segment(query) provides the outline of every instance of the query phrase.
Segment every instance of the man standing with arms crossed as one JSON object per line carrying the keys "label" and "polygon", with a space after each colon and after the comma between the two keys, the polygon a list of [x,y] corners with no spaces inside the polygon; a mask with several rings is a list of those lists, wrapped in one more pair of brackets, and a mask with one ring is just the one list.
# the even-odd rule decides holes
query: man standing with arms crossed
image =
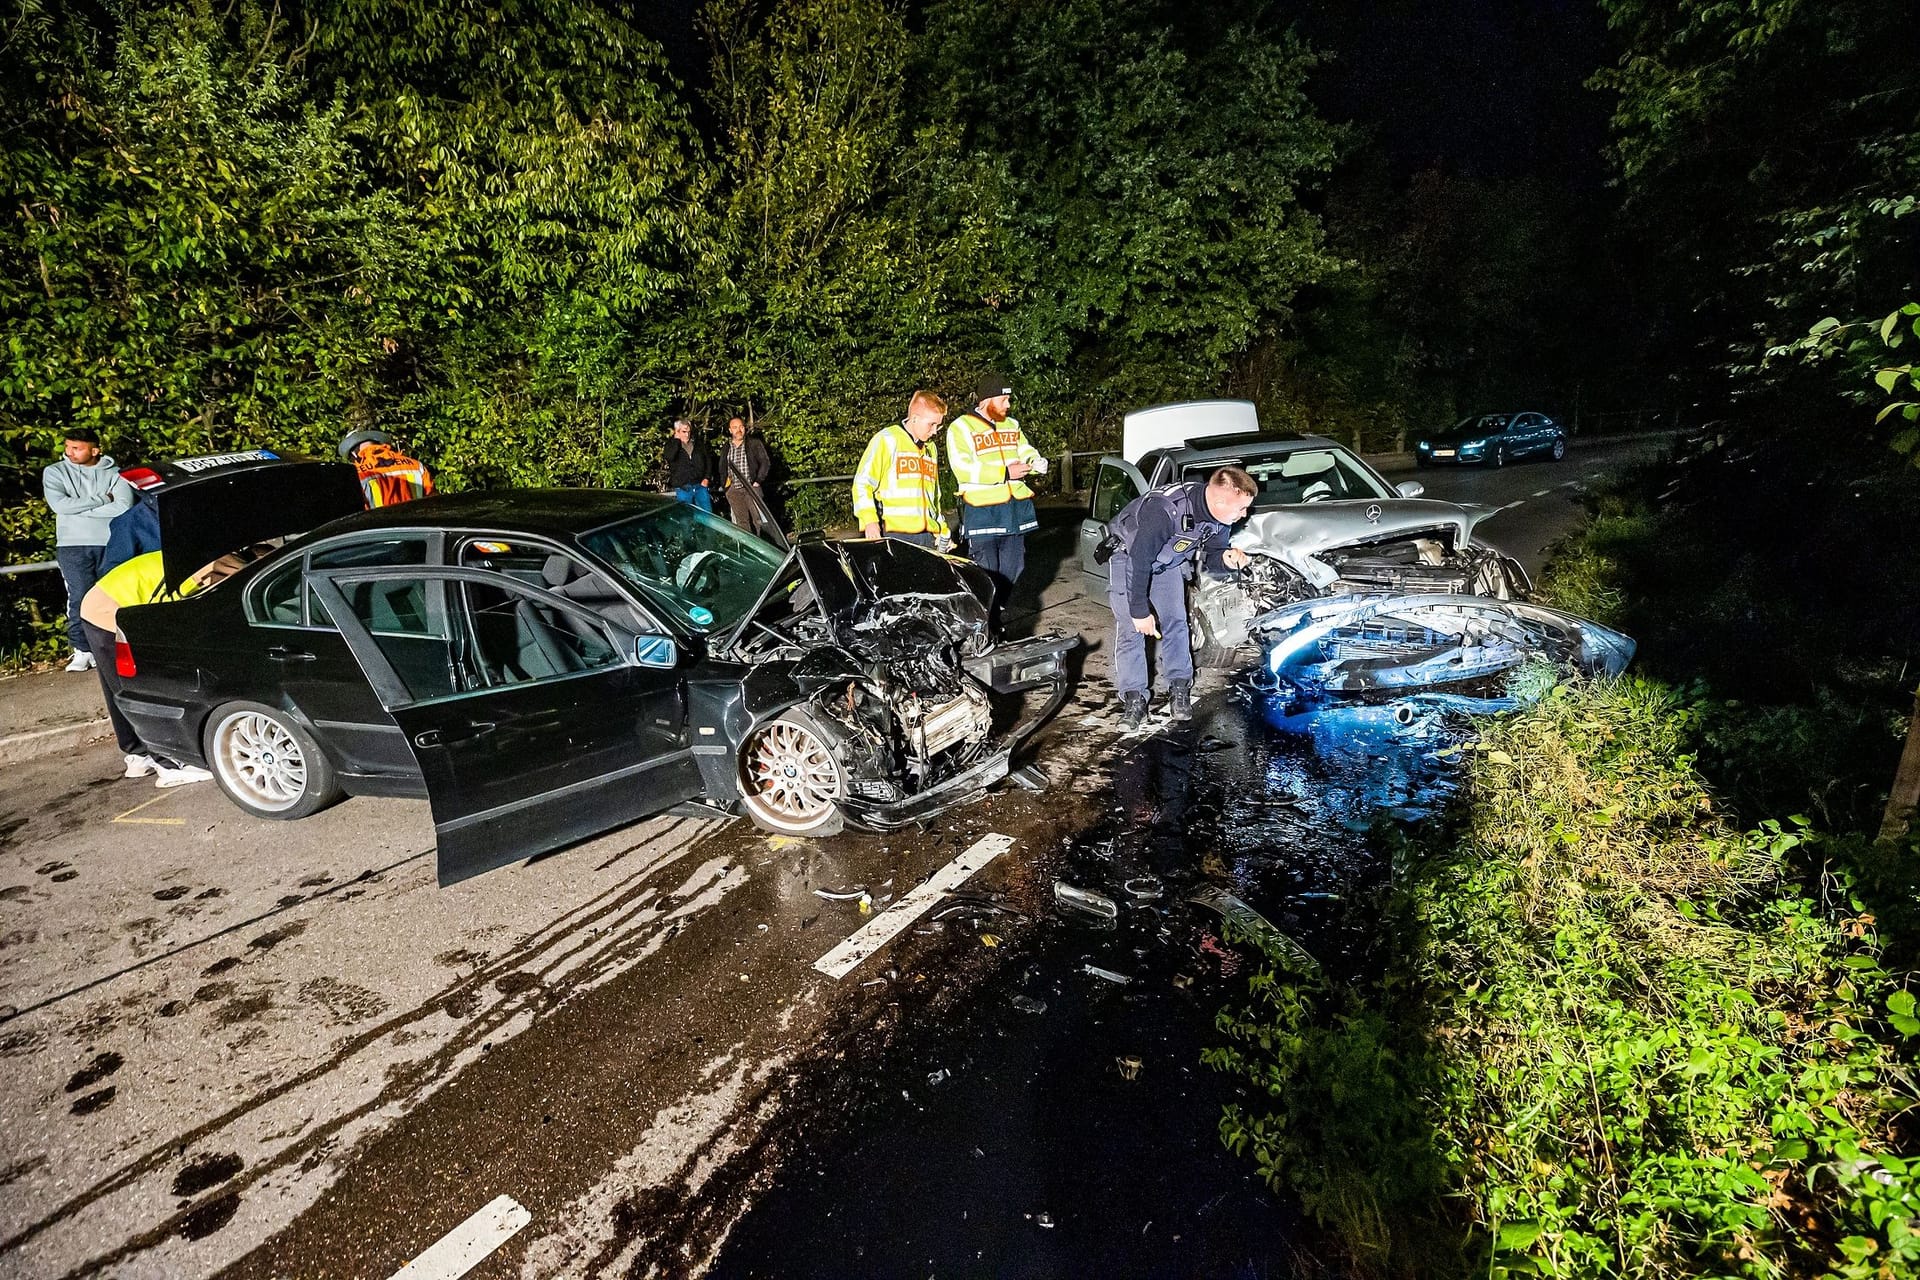
{"label": "man standing with arms crossed", "polygon": [[98,660],[113,661],[112,649],[101,655],[91,652],[82,622],[81,602],[102,575],[112,519],[133,506],[134,494],[111,457],[103,455],[96,432],[79,427],[65,433],[62,459],[43,470],[43,497],[56,516],[56,559],[68,592],[67,631],[74,650],[66,671],[94,670]]}
{"label": "man standing with arms crossed", "polygon": [[943,552],[951,547],[950,531],[944,517],[940,493],[937,446],[931,442],[945,414],[945,401],[928,390],[913,393],[905,420],[875,433],[865,450],[851,486],[855,515],[866,538],[893,537]]}
{"label": "man standing with arms crossed", "polygon": [[1012,389],[1008,379],[996,374],[981,380],[976,408],[955,418],[948,431],[949,459],[959,485],[961,534],[967,540],[966,554],[975,564],[1004,580],[1008,592],[1024,570],[1026,534],[1038,526],[1031,490],[1023,480],[1030,474],[1045,474],[1048,464],[1025,438],[1018,421],[1009,417]]}
{"label": "man standing with arms crossed", "polygon": [[1169,688],[1170,713],[1175,720],[1190,719],[1193,669],[1185,590],[1198,564],[1213,572],[1245,568],[1247,552],[1227,546],[1231,526],[1246,517],[1258,488],[1246,470],[1230,466],[1215,471],[1210,478],[1169,485],[1140,496],[1115,516],[1096,555],[1105,558],[1109,572],[1109,604],[1117,622],[1113,680],[1122,703],[1125,727],[1136,728],[1145,720],[1148,706],[1147,636],[1157,636],[1160,671]]}

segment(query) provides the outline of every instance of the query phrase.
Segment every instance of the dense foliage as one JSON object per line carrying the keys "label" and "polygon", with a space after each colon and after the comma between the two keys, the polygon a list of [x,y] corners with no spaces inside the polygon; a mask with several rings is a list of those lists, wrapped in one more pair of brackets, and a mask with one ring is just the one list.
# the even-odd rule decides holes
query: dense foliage
{"label": "dense foliage", "polygon": [[1489,728],[1468,754],[1459,828],[1408,844],[1385,937],[1390,956],[1377,981],[1346,989],[1286,971],[1282,956],[1252,979],[1247,1002],[1220,1015],[1227,1042],[1209,1060],[1255,1085],[1256,1103],[1227,1112],[1221,1133],[1343,1237],[1363,1272],[1414,1275],[1692,1276],[1897,1275],[1920,1265],[1920,1163],[1898,1154],[1916,1095],[1898,1047],[1920,1033],[1913,995],[1883,968],[1872,915],[1836,874],[1816,896],[1795,886],[1820,843],[1802,818],[1736,831],[1691,763],[1697,708],[1669,686],[1636,680],[1555,690],[1538,707]]}
{"label": "dense foliage", "polygon": [[1743,5],[1703,0],[1601,0],[1624,51],[1616,65],[1595,75],[1594,84],[1615,94],[1615,154],[1627,197],[1626,214],[1649,245],[1664,300],[1661,333],[1683,356],[1733,372],[1733,392],[1798,392],[1821,408],[1854,389],[1845,370],[1805,367],[1796,340],[1824,316],[1878,320],[1914,297],[1920,270],[1920,78],[1912,73],[1912,12],[1886,0],[1757,0]]}

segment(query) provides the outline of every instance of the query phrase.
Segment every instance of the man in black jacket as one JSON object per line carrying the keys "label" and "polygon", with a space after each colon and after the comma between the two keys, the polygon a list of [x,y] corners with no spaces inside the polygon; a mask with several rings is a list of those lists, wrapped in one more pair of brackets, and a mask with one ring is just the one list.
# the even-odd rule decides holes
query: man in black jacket
{"label": "man in black jacket", "polygon": [[713,458],[705,443],[693,436],[691,423],[685,419],[678,419],[673,423],[671,440],[666,448],[666,486],[680,501],[690,503],[705,512],[712,512],[711,481],[715,471]]}
{"label": "man in black jacket", "polygon": [[771,470],[770,454],[764,442],[757,433],[749,433],[745,422],[739,415],[728,420],[729,439],[725,455],[723,489],[727,499],[731,520],[741,529],[756,531],[753,498],[764,499],[764,484]]}

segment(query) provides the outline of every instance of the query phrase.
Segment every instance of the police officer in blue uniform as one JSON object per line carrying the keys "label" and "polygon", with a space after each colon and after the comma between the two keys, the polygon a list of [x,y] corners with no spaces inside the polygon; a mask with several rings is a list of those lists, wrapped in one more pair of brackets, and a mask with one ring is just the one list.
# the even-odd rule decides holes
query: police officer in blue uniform
{"label": "police officer in blue uniform", "polygon": [[1128,729],[1138,727],[1147,715],[1149,682],[1145,638],[1158,637],[1161,673],[1168,686],[1170,712],[1176,720],[1190,719],[1193,670],[1186,606],[1186,586],[1198,564],[1213,572],[1242,569],[1248,562],[1246,552],[1227,546],[1231,526],[1246,517],[1258,488],[1245,469],[1229,466],[1215,471],[1207,480],[1178,483],[1149,492],[1131,503],[1112,520],[1100,549],[1108,557],[1109,603],[1116,619],[1115,680]]}

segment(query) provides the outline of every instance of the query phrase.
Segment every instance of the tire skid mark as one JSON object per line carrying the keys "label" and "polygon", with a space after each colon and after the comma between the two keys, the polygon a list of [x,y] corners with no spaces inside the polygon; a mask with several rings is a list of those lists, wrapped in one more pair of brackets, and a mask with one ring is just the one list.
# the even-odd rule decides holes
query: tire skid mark
{"label": "tire skid mark", "polygon": [[[659,949],[680,927],[660,920],[659,889],[644,883],[727,826],[682,819],[658,832],[655,841],[681,840],[636,866],[627,876],[532,934],[519,946],[481,965],[412,1007],[338,1043],[329,1058],[185,1131],[155,1145],[0,1242],[0,1255],[10,1254],[49,1230],[173,1162],[185,1150],[341,1068],[362,1052],[397,1031],[441,1016],[448,998],[484,988],[503,975],[540,963],[543,977],[563,968],[582,974],[567,990],[588,990]],[[506,998],[487,1006],[480,1016],[462,1022],[447,1040],[423,1058],[396,1067],[367,1101],[312,1127],[285,1149],[261,1159],[220,1191],[235,1194],[317,1151],[345,1127],[381,1109],[413,1099],[444,1076],[451,1066],[526,1009],[528,999]],[[100,1271],[180,1234],[182,1223],[201,1206],[190,1206],[68,1272],[73,1277]],[[258,924],[257,918],[234,928]]]}

